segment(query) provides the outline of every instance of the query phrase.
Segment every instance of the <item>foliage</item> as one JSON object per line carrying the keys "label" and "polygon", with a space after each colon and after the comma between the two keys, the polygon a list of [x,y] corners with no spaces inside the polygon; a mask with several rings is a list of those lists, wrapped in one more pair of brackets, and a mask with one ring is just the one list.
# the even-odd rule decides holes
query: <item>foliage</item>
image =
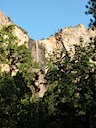
{"label": "foliage", "polygon": [[96,0],[88,0],[88,5],[86,5],[86,8],[89,10],[85,12],[85,14],[89,14],[93,16],[93,19],[90,19],[90,22],[89,27],[95,26],[96,28]]}
{"label": "foliage", "polygon": [[30,120],[29,122],[29,117],[31,120],[31,113],[32,107],[31,109],[32,103],[31,101],[33,93],[31,89],[30,88],[34,87],[36,79],[37,80],[39,79],[35,78],[37,74],[37,72],[34,72],[35,68],[38,68],[36,63],[34,65],[31,53],[28,48],[24,45],[18,46],[18,41],[17,37],[14,36],[13,32],[15,25],[10,25],[8,26],[4,26],[0,32],[0,67],[2,64],[6,64],[9,65],[9,72],[5,70],[5,72],[1,72],[0,70],[0,128],[6,128],[8,127],[13,128],[22,127],[22,128],[30,125],[30,123],[28,124],[25,124],[26,120],[27,122],[27,123],[32,121]]}
{"label": "foliage", "polygon": [[14,36],[13,30],[15,29],[15,25],[10,25],[8,26],[4,26],[0,32],[0,64],[8,64],[9,68],[10,72],[9,70],[10,75],[16,75],[17,72],[22,73],[23,77],[27,79],[28,85],[30,85],[34,82],[36,81],[34,80],[33,80],[36,74],[35,72],[34,74],[34,69],[39,67],[34,63],[33,60],[31,52],[25,45],[18,46],[18,40],[16,36]]}
{"label": "foliage", "polygon": [[[26,86],[27,82],[22,75],[22,74],[19,73],[14,77],[7,73],[2,73],[4,74],[0,75],[0,126],[1,128],[6,127],[11,127],[9,128],[13,127],[15,128],[17,126],[20,116],[23,110],[24,113],[23,107],[26,103],[26,102],[21,102],[25,100],[26,100],[30,100],[31,95],[31,90]],[[26,96],[29,97],[29,99],[28,98],[26,99]],[[28,105],[29,101],[27,101],[27,102]]]}
{"label": "foliage", "polygon": [[12,71],[17,70],[18,70],[24,73],[24,72],[28,72],[27,70],[28,68],[30,72],[30,67],[32,67],[32,57],[31,53],[28,48],[27,49],[25,45],[18,46],[18,41],[17,36],[16,38],[13,34],[14,25],[10,25],[6,27],[5,25],[0,32],[0,50],[1,48],[0,53],[1,51],[0,56],[0,61],[1,59],[0,63],[4,63],[9,65],[10,69],[10,74],[12,74]]}
{"label": "foliage", "polygon": [[[60,56],[58,57],[57,53],[53,55],[53,59],[52,57],[49,59],[50,66],[49,64],[49,70],[47,75],[46,73],[46,79],[51,86],[50,85],[49,90],[46,94],[44,98],[45,100],[46,105],[47,103],[48,115],[52,118],[53,116],[54,120],[54,125],[58,125],[58,127],[70,127],[70,125],[73,127],[79,128],[80,127],[91,127],[91,125],[95,127],[96,127],[96,122],[92,121],[96,119],[96,109],[95,111],[96,105],[96,63],[93,59],[96,52],[96,40],[92,41],[91,41],[89,45],[85,47],[81,46],[83,45],[78,46],[74,46],[75,48],[75,54],[73,58],[71,57],[70,56],[70,55],[66,50],[61,52]],[[66,121],[67,121],[70,120],[67,125]],[[54,57],[55,58],[57,59],[54,60]],[[75,125],[74,123],[75,120]]]}

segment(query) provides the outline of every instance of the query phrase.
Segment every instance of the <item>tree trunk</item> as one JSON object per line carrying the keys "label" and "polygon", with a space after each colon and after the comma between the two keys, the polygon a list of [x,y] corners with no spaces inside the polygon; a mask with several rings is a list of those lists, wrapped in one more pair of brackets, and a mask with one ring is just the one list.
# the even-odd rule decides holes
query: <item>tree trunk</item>
{"label": "tree trunk", "polygon": [[85,128],[93,128],[91,121],[91,113],[92,112],[88,111],[86,113],[86,121]]}

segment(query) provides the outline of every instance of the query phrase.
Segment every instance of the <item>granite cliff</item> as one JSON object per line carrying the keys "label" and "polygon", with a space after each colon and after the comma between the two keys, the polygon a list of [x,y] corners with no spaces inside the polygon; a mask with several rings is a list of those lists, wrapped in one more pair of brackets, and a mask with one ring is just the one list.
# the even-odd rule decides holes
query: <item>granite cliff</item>
{"label": "granite cliff", "polygon": [[[18,46],[23,45],[21,44],[25,44],[28,48],[28,44],[29,38],[26,31],[20,27],[16,25],[15,24],[15,28],[13,32],[14,35],[17,36],[18,42]],[[5,15],[1,10],[0,13],[0,30],[1,30],[3,26],[7,26],[13,24],[14,24],[10,19],[10,18]]]}
{"label": "granite cliff", "polygon": [[[72,54],[74,54],[74,45],[80,45],[80,40],[84,41],[83,42],[83,45],[86,46],[89,41],[90,43],[90,38],[96,37],[96,28],[95,28],[86,29],[84,25],[82,24],[80,24],[74,27],[70,27],[62,29],[53,35],[46,39],[38,40],[31,39],[27,34],[27,32],[23,29],[16,25],[15,25],[15,29],[13,30],[13,34],[17,37],[18,41],[18,47],[23,44],[25,44],[31,51],[35,61],[39,62],[44,73],[46,73],[46,63],[45,58],[48,57],[48,53],[52,53],[54,50],[58,50],[60,51],[62,47],[65,47],[67,51],[72,51]],[[7,26],[11,24],[14,24],[1,10],[0,12],[0,30],[1,30],[3,26]],[[45,76],[40,76],[39,82],[40,89],[39,94],[41,98],[47,89],[41,84],[40,83],[43,83],[44,79],[42,78]],[[1,71],[9,71],[8,69],[8,65],[1,65]],[[94,32],[93,30],[94,29]]]}

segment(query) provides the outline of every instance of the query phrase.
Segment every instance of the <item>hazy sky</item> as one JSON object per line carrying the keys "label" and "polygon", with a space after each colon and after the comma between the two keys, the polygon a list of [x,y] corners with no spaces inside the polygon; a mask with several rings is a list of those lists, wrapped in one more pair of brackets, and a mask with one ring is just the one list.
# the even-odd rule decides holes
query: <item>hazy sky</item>
{"label": "hazy sky", "polygon": [[13,22],[21,27],[27,31],[29,36],[34,39],[37,40],[42,38],[46,38],[52,35],[60,29],[63,28],[70,26],[75,26],[82,23],[83,24],[86,26],[84,27],[88,27],[88,25],[90,17],[85,15],[85,13],[84,13],[86,10],[85,5],[87,4],[88,0],[0,0],[0,10],[2,10],[6,15],[10,17]]}

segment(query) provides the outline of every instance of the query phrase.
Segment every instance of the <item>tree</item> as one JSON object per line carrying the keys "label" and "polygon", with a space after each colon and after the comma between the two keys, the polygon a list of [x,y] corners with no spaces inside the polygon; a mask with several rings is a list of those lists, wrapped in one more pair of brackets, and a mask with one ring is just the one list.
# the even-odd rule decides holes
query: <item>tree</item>
{"label": "tree", "polygon": [[49,90],[46,94],[44,98],[45,102],[48,106],[47,106],[49,118],[50,119],[49,127],[57,127],[57,126],[61,128],[64,127],[74,127],[78,128],[82,127],[93,128],[91,127],[96,127],[96,109],[95,111],[96,105],[96,63],[94,60],[94,58],[96,50],[96,39],[92,41],[85,47],[81,46],[83,45],[78,46],[74,46],[75,48],[75,53],[73,59],[70,55],[66,50],[61,52],[60,56],[58,57],[57,53],[53,55],[53,57],[49,58],[49,70],[47,75],[46,73],[46,79],[50,85]]}
{"label": "tree", "polygon": [[[12,72],[16,70],[18,71],[23,70],[24,70],[25,64],[27,65],[25,66],[32,66],[32,63],[28,64],[26,63],[31,62],[32,62],[32,58],[31,53],[25,45],[18,46],[18,41],[17,37],[13,35],[13,31],[15,27],[15,25],[10,25],[6,27],[5,25],[0,32],[0,53],[1,51],[0,56],[0,63],[7,64],[9,65],[10,73],[12,76]],[[21,68],[23,65],[23,69]]]}
{"label": "tree", "polygon": [[30,98],[32,94],[31,95],[31,90],[26,86],[27,82],[22,75],[22,74],[19,73],[14,77],[7,73],[2,73],[4,74],[0,75],[0,126],[1,128],[6,127],[10,127],[10,128],[14,127],[15,128],[18,124],[18,120],[19,122],[20,115],[22,112],[23,110],[23,115],[24,113],[25,115],[24,110],[22,106],[26,104],[26,102],[29,103]]}
{"label": "tree", "polygon": [[[17,72],[23,73],[22,74],[26,79],[28,83],[28,87],[29,86],[33,84],[34,86],[35,81],[35,77],[37,73],[33,71],[35,70],[34,69],[38,68],[36,64],[33,61],[32,55],[30,50],[24,45],[18,46],[18,40],[16,36],[14,36],[13,31],[15,27],[15,25],[11,24],[13,25],[5,26],[3,27],[0,32],[0,67],[3,64],[7,64],[7,67],[8,65],[10,75],[14,75],[15,76]],[[1,68],[2,70],[2,67]]]}
{"label": "tree", "polygon": [[[18,46],[18,40],[16,36],[14,36],[13,32],[15,25],[11,25],[7,26],[4,26],[0,31],[0,73],[0,126],[1,128],[8,127],[12,128],[23,127],[29,126],[30,123],[25,125],[24,122],[24,121],[28,123],[28,118],[31,118],[31,113],[29,113],[31,110],[30,106],[32,106],[32,97],[33,93],[31,89],[32,88],[34,88],[36,79],[38,80],[39,79],[35,78],[37,74],[34,70],[37,68],[34,63],[32,58],[31,51],[24,45]],[[9,69],[8,71],[2,72],[2,64],[7,64],[7,65]],[[20,120],[22,120],[22,124],[20,121]],[[20,122],[22,125],[21,127]],[[27,109],[30,108],[30,110]]]}
{"label": "tree", "polygon": [[88,5],[86,5],[86,8],[89,10],[85,12],[85,14],[89,14],[93,16],[93,19],[90,19],[90,22],[89,27],[95,26],[96,28],[96,0],[89,0],[88,3]]}

